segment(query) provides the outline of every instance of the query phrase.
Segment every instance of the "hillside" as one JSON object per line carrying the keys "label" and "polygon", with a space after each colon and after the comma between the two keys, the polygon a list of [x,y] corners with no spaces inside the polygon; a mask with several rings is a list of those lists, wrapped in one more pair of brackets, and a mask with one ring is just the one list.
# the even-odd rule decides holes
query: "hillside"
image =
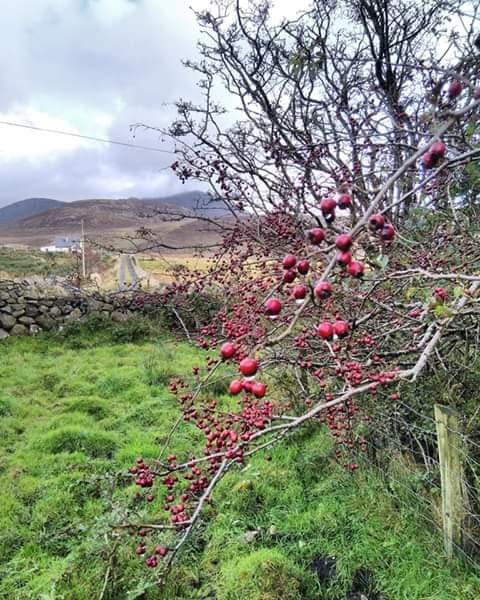
{"label": "hillside", "polygon": [[[194,217],[194,211],[163,203],[161,215],[157,212],[158,206],[154,201],[131,200],[83,200],[66,204],[27,218],[0,225],[0,245],[26,245],[36,247],[49,244],[56,235],[74,236],[80,234],[81,224],[83,220],[87,239],[95,242],[111,246],[126,248],[130,243],[124,240],[138,237],[138,230],[147,229],[152,231],[154,239],[171,248],[198,246],[213,243],[218,239],[215,226],[189,217]],[[141,250],[146,244],[138,243]]]}
{"label": "hillside", "polygon": [[142,200],[158,204],[166,204],[193,211],[200,216],[206,216],[212,218],[222,217],[231,214],[222,200],[212,200],[208,193],[198,191],[180,193],[164,197],[152,198],[144,198]]}
{"label": "hillside", "polygon": [[[222,200],[212,200],[208,193],[200,191],[189,191],[163,197],[142,198],[130,197],[126,201],[141,205],[146,202],[153,205],[165,207],[171,210],[179,209],[192,211],[201,216],[221,217],[227,214],[228,210]],[[0,224],[11,223],[32,217],[54,208],[74,208],[87,202],[124,202],[125,200],[115,200],[107,199],[77,200],[70,202],[65,202],[48,198],[28,198],[0,208]]]}
{"label": "hillside", "polygon": [[60,201],[48,198],[29,198],[8,205],[0,209],[0,224],[13,222],[21,219],[30,217],[43,212],[51,208],[63,206],[65,203]]}
{"label": "hillside", "polygon": [[134,198],[113,200],[109,199],[90,199],[64,203],[60,202],[53,207],[7,223],[0,224],[0,244],[24,244],[37,247],[49,243],[55,235],[74,235],[79,233],[83,221],[87,237],[95,241],[120,243],[123,238],[134,236],[139,229],[151,229],[162,243],[176,247],[187,244],[194,245],[213,242],[215,227],[185,217],[203,216],[207,215],[211,218],[221,218],[229,214],[219,201],[207,206],[210,197],[202,192],[187,192],[168,197],[145,199]]}

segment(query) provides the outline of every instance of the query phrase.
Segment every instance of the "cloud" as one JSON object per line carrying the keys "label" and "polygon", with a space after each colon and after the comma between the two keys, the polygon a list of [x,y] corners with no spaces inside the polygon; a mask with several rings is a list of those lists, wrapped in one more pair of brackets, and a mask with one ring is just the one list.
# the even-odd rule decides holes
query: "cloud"
{"label": "cloud", "polygon": [[[208,0],[36,0],[17,0],[2,4],[2,35],[0,39],[0,119],[162,148],[166,145],[155,133],[138,131],[134,139],[129,129],[130,124],[140,122],[156,125],[166,125],[172,120],[173,112],[169,104],[180,97],[194,99],[200,94],[195,75],[181,65],[181,59],[196,57],[196,41],[199,35],[195,18],[189,6],[199,9],[209,6]],[[167,154],[143,151],[0,125],[0,206],[30,196],[44,196],[67,200],[85,197],[169,194],[184,188],[166,167],[173,159]],[[277,16],[291,13],[293,4],[285,0],[276,0]]]}
{"label": "cloud", "polygon": [[[173,116],[167,105],[180,96],[189,97],[198,93],[194,78],[180,64],[181,59],[195,55],[196,25],[187,0],[166,3],[154,0],[47,0],[19,0],[2,7],[2,20],[5,27],[0,43],[0,119],[146,145],[162,147],[157,134],[138,132],[134,139],[128,127],[131,123],[143,121],[153,124],[167,124]],[[114,196],[128,192],[135,195],[169,193],[182,188],[173,175],[163,169],[172,161],[170,156],[0,125],[0,171],[3,185],[0,190],[0,206],[28,196],[50,196],[66,200],[82,197]]]}

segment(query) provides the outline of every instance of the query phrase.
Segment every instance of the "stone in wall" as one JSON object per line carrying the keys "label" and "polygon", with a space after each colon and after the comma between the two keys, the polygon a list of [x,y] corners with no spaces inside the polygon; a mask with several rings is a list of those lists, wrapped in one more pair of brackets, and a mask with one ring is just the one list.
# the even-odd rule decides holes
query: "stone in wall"
{"label": "stone in wall", "polygon": [[35,317],[40,314],[40,307],[30,302],[26,304],[25,311],[25,315],[28,317]]}
{"label": "stone in wall", "polygon": [[80,319],[85,315],[94,313],[117,322],[123,322],[129,319],[135,311],[146,311],[148,307],[136,301],[135,292],[103,294],[97,292],[89,295],[67,291],[62,288],[51,288],[15,281],[0,281],[0,339],[4,339],[10,335],[32,335],[42,330],[49,330],[59,327],[65,322]]}
{"label": "stone in wall", "polygon": [[53,318],[58,318],[62,316],[62,310],[57,306],[52,306],[48,312]]}
{"label": "stone in wall", "polygon": [[36,323],[43,329],[48,331],[54,328],[56,324],[56,321],[49,316],[47,315],[41,315],[36,318]]}
{"label": "stone in wall", "polygon": [[29,326],[35,324],[35,320],[31,317],[26,316],[22,316],[18,318],[18,322],[24,325]]}
{"label": "stone in wall", "polygon": [[70,313],[66,315],[66,320],[76,320],[80,319],[83,315],[82,311],[78,308],[74,308]]}
{"label": "stone in wall", "polygon": [[0,327],[5,330],[10,330],[16,323],[16,318],[10,314],[4,313],[0,313]]}
{"label": "stone in wall", "polygon": [[28,335],[29,331],[29,329],[24,325],[20,323],[16,323],[12,328],[9,333],[12,336],[19,336]]}
{"label": "stone in wall", "polygon": [[130,311],[126,311],[116,310],[111,313],[111,317],[114,322],[119,322],[117,323],[129,321],[128,320],[131,315]]}

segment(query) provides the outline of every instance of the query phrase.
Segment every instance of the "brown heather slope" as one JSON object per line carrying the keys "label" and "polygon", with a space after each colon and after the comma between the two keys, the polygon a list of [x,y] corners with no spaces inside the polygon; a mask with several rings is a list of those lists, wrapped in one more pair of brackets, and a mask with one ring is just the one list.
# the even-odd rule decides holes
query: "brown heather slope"
{"label": "brown heather slope", "polygon": [[117,200],[91,199],[78,201],[47,210],[39,214],[0,226],[0,245],[22,244],[37,247],[50,243],[56,235],[78,235],[83,221],[87,237],[100,243],[109,243],[119,246],[125,247],[125,238],[135,236],[136,231],[143,228],[151,229],[162,243],[173,246],[195,246],[215,243],[218,239],[215,226],[195,219],[179,219],[171,213],[193,216],[193,210],[166,203],[159,204],[153,201],[133,199]]}

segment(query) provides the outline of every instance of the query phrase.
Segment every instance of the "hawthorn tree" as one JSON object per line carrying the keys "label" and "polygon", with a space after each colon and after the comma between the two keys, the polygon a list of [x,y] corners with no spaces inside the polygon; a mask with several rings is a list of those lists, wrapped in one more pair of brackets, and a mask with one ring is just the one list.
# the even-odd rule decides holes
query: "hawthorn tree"
{"label": "hawthorn tree", "polygon": [[[178,398],[181,414],[157,461],[138,460],[130,471],[147,502],[162,494],[165,510],[142,523],[131,520],[121,525],[140,536],[136,551],[145,558],[147,566],[168,568],[195,527],[219,480],[231,468],[286,437],[306,423],[325,422],[337,442],[336,458],[352,471],[359,467],[351,450],[366,450],[366,441],[356,424],[369,419],[368,403],[381,397],[393,404],[399,400],[401,381],[414,382],[433,360],[445,364],[455,347],[478,347],[480,249],[477,218],[478,195],[465,191],[470,169],[479,162],[478,115],[480,104],[478,35],[476,10],[462,2],[399,0],[317,1],[292,21],[275,22],[268,2],[216,1],[211,10],[196,14],[203,34],[200,61],[185,63],[200,74],[205,103],[178,102],[178,119],[165,134],[175,137],[178,156],[172,167],[183,181],[191,178],[210,183],[214,197],[222,197],[232,210],[232,218],[223,224],[223,242],[212,256],[208,271],[184,275],[161,296],[161,302],[172,302],[180,295],[187,300],[207,292],[219,298],[219,308],[211,322],[189,335],[206,351],[206,365],[195,367],[191,380],[175,379],[169,387]],[[204,433],[203,453],[178,457],[167,448],[181,420]],[[239,402],[226,408],[209,392],[213,383],[237,371],[228,381],[229,394]],[[221,88],[239,105],[236,119],[214,99]]]}

